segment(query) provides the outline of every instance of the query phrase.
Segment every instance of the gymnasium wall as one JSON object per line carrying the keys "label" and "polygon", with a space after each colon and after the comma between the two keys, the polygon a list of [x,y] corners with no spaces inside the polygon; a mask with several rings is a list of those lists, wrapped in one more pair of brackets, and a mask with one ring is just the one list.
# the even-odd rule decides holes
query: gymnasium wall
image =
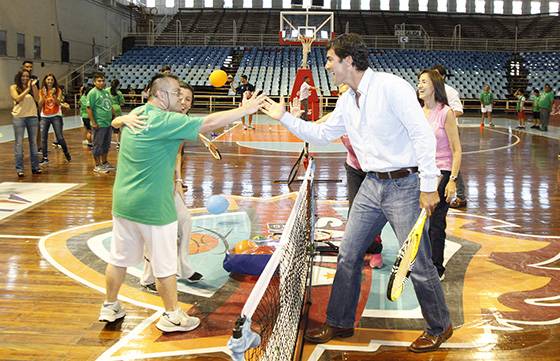
{"label": "gymnasium wall", "polygon": [[[0,109],[12,108],[12,101],[7,90],[24,59],[31,59],[34,63],[34,74],[40,78],[51,71],[58,77],[65,75],[72,69],[88,60],[108,47],[118,44],[119,50],[121,40],[128,30],[129,26],[129,15],[125,8],[108,7],[102,1],[92,0],[27,0],[13,1],[1,0],[0,5],[0,30],[7,30],[7,56],[0,55]],[[25,33],[25,58],[17,56],[17,33]],[[70,63],[61,63],[61,39],[69,43],[69,57]],[[41,37],[41,56],[38,60],[33,58],[33,45],[35,36]]]}

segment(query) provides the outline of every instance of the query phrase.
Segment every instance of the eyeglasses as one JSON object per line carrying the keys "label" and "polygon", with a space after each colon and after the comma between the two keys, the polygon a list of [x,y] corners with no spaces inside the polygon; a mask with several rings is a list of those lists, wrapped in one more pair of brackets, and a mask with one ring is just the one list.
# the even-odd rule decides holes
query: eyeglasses
{"label": "eyeglasses", "polygon": [[180,97],[180,89],[175,89],[177,90],[169,91],[165,90],[168,94],[172,94],[176,96],[176,97]]}

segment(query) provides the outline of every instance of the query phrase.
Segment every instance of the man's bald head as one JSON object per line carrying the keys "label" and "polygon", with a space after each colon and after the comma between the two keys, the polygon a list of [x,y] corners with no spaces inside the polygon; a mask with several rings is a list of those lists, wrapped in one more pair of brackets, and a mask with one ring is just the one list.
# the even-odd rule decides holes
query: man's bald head
{"label": "man's bald head", "polygon": [[169,91],[179,87],[179,79],[177,76],[169,74],[161,74],[161,73],[154,76],[151,80],[149,85],[150,91],[150,96],[156,96],[157,90],[165,90]]}
{"label": "man's bald head", "polygon": [[175,75],[158,74],[151,79],[150,86],[150,95],[152,99],[157,100],[152,103],[162,109],[177,112],[181,110],[179,80]]}

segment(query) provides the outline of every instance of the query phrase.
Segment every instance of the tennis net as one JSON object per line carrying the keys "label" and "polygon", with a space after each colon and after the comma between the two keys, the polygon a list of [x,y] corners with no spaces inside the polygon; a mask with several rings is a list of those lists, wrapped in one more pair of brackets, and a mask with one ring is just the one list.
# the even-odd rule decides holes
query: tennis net
{"label": "tennis net", "polygon": [[234,329],[233,335],[228,343],[234,360],[257,360],[286,361],[294,359],[303,312],[312,264],[313,250],[313,239],[315,219],[315,201],[313,187],[315,162],[311,161],[307,170],[293,207],[277,247],[255,285],[243,309]]}

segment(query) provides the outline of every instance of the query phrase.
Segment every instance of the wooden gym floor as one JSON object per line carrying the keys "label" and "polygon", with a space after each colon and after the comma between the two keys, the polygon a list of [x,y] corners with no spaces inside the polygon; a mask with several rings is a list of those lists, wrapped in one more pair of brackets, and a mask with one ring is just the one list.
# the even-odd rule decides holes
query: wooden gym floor
{"label": "wooden gym floor", "polygon": [[[455,328],[455,334],[445,347],[434,353],[419,355],[408,352],[405,346],[420,333],[421,323],[412,309],[410,318],[378,316],[364,304],[364,314],[354,337],[320,346],[305,345],[304,359],[323,360],[560,360],[560,208],[558,127],[551,127],[550,134],[510,130],[514,123],[502,118],[498,127],[480,129],[473,118],[462,128],[461,137],[465,153],[462,168],[467,188],[468,208],[449,214],[448,236],[458,248],[448,264],[449,275],[443,283]],[[159,299],[129,282],[123,290],[127,315],[124,322],[109,327],[96,321],[103,297],[102,260],[81,249],[87,241],[110,228],[113,174],[99,175],[92,172],[93,165],[89,150],[82,146],[80,129],[64,131],[74,160],[68,164],[60,150],[51,149],[50,162],[43,175],[31,175],[26,156],[26,177],[18,179],[14,171],[13,142],[0,143],[0,178],[0,315],[0,360],[51,360],[154,359],[228,360],[222,351],[231,333],[218,326],[208,326],[195,337],[178,335],[164,336],[156,329],[153,322],[158,316]],[[269,150],[276,142],[299,150],[298,141],[279,126],[260,119],[256,130],[243,131],[239,125],[219,138],[217,144],[225,157],[222,161],[214,161],[201,144],[189,144],[184,165],[188,206],[194,209],[193,215],[204,214],[204,200],[212,194],[227,194],[238,209],[250,209],[258,221],[250,227],[251,234],[261,234],[263,224],[288,218],[292,196],[287,185],[272,181],[285,178],[298,153]],[[320,214],[335,217],[337,208],[345,205],[346,189],[343,152],[317,153],[317,178],[342,179],[340,183],[319,183],[316,187]],[[187,297],[183,302],[185,310],[194,304],[204,323],[216,325],[220,322],[203,310],[212,308],[212,301],[196,303]],[[318,286],[314,303],[316,317],[321,318],[322,290]],[[376,272],[364,268],[364,280],[375,280]],[[109,161],[116,163],[117,152],[112,148]],[[394,261],[386,255],[384,269]],[[362,289],[370,292],[371,282]]]}

